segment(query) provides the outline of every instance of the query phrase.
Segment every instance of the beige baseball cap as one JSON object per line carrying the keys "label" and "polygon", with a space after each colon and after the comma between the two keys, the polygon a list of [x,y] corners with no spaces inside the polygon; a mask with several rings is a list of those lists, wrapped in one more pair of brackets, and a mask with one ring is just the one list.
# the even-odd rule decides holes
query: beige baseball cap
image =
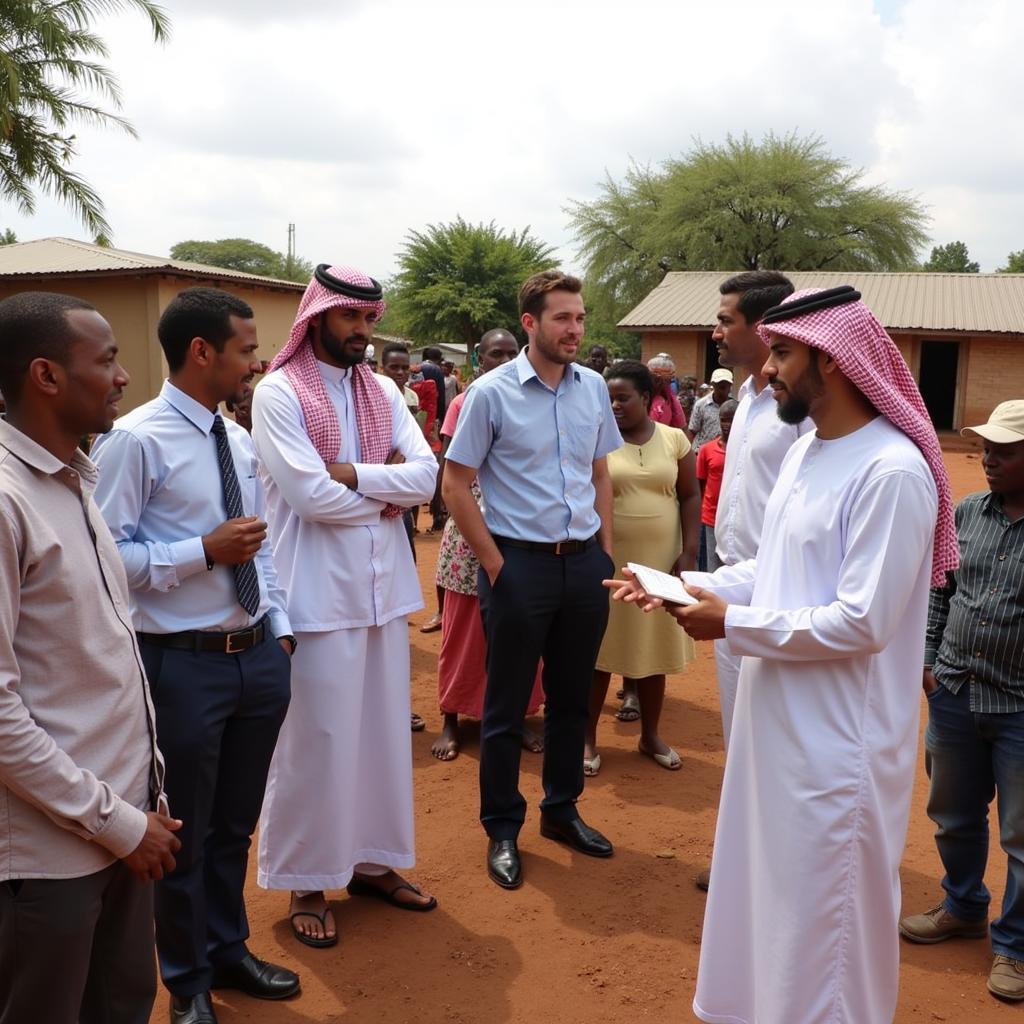
{"label": "beige baseball cap", "polygon": [[733,375],[730,370],[724,368],[720,368],[713,371],[710,379],[712,384],[723,381],[733,382]]}
{"label": "beige baseball cap", "polygon": [[1024,441],[1024,400],[1013,400],[1000,403],[995,407],[986,424],[972,427],[966,427],[961,430],[961,436],[976,435],[995,443],[1008,444]]}

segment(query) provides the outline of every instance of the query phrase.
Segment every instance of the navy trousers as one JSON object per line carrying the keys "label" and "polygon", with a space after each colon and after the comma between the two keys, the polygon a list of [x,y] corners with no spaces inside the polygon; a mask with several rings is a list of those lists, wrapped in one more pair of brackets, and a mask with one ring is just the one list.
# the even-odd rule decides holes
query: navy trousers
{"label": "navy trousers", "polygon": [[176,869],[155,886],[157,952],[163,981],[172,994],[186,998],[209,990],[214,967],[234,965],[244,957],[249,933],[243,897],[250,840],[260,813],[270,762],[290,699],[290,659],[277,640],[268,635],[261,644],[237,654],[186,651],[141,642],[140,647],[150,683],[159,742],[166,764],[165,786],[172,816],[183,820]]}
{"label": "navy trousers", "polygon": [[482,824],[492,840],[516,839],[525,819],[526,802],[518,788],[522,730],[539,659],[543,658],[543,682],[545,693],[542,813],[553,821],[571,821],[578,816],[575,803],[583,789],[583,752],[594,666],[607,623],[609,596],[601,581],[614,575],[614,563],[598,544],[571,556],[532,551],[499,543],[505,563],[493,587],[481,569],[478,576],[478,592],[487,646],[487,682],[481,731],[480,787]]}

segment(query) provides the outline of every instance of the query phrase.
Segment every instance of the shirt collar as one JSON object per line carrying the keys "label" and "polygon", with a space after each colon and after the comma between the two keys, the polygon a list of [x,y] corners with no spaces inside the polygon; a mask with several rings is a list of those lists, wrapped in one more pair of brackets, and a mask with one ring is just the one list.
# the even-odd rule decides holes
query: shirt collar
{"label": "shirt collar", "polygon": [[97,474],[96,466],[80,449],[76,448],[69,463],[65,465],[56,456],[5,420],[0,420],[0,445],[7,448],[16,457],[31,468],[47,475],[55,475],[69,467],[75,470],[88,481],[95,481]]}
{"label": "shirt collar", "polygon": [[[515,360],[515,364],[520,384],[524,385],[529,379],[534,378],[543,384],[528,357],[529,345],[525,345],[520,351]],[[559,386],[563,383],[569,384],[580,379],[579,367],[575,362],[569,365],[570,372],[564,374]]]}
{"label": "shirt collar", "polygon": [[316,364],[319,371],[326,384],[339,384],[347,378],[351,377],[353,367],[340,367],[317,360]]}
{"label": "shirt collar", "polygon": [[203,433],[209,436],[217,412],[208,409],[174,385],[169,380],[165,380],[161,390],[161,397],[187,419]]}

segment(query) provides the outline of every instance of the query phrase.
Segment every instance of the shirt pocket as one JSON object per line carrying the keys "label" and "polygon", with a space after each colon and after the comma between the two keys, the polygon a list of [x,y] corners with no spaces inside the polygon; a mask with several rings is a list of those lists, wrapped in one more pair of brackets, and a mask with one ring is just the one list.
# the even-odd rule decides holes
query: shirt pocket
{"label": "shirt pocket", "polygon": [[585,465],[589,465],[594,461],[599,433],[599,423],[597,419],[588,420],[582,418],[570,422],[567,429],[571,453],[574,459]]}

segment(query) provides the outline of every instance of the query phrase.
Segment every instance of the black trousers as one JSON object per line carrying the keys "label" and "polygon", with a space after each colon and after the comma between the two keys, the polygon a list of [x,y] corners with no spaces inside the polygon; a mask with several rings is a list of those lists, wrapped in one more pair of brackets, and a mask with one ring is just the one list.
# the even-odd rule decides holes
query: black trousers
{"label": "black trousers", "polygon": [[478,575],[478,589],[487,647],[487,680],[481,734],[481,821],[491,839],[515,839],[525,819],[526,802],[518,788],[523,722],[540,657],[544,660],[543,679],[545,698],[542,813],[553,820],[569,821],[578,817],[575,804],[583,788],[583,752],[594,666],[608,620],[608,594],[601,582],[613,574],[613,560],[596,544],[578,554],[558,555],[501,545],[504,565],[493,587],[481,569]]}
{"label": "black trousers", "polygon": [[234,965],[245,956],[249,932],[243,897],[250,840],[260,813],[270,762],[290,698],[290,660],[277,640],[268,635],[260,645],[238,654],[195,652],[140,643],[153,698],[159,742],[166,764],[166,790],[172,815],[183,820],[176,869],[155,887],[156,937],[162,979],[172,994],[185,997],[209,990],[214,967]]}
{"label": "black trousers", "polygon": [[93,875],[67,879],[26,879],[0,883],[0,1024],[148,1024],[156,992],[153,950],[153,885],[138,881],[120,860]]}

